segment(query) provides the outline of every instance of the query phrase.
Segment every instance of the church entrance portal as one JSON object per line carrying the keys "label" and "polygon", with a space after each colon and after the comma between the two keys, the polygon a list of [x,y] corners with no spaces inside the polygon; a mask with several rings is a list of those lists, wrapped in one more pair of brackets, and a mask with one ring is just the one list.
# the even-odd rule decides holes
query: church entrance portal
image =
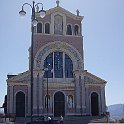
{"label": "church entrance portal", "polygon": [[20,91],[20,93],[19,91],[16,95],[16,116],[19,117],[25,117],[25,94],[24,93]]}
{"label": "church entrance portal", "polygon": [[98,94],[94,92],[91,94],[91,110],[92,116],[95,116],[99,114],[99,109],[98,104],[99,106],[98,101]]}
{"label": "church entrance portal", "polygon": [[54,116],[56,117],[60,117],[61,115],[64,116],[65,114],[65,97],[63,93],[61,92],[57,92],[56,94],[55,92],[54,99]]}

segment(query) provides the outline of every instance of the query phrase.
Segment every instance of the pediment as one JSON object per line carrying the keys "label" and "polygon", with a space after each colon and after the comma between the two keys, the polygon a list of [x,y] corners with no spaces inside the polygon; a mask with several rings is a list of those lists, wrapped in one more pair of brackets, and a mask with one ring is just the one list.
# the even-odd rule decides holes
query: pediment
{"label": "pediment", "polygon": [[[58,13],[64,14],[64,15],[74,19],[77,20],[78,20],[82,21],[84,17],[85,16],[78,16],[63,8],[59,6],[60,7],[55,7],[48,10],[46,10],[46,15],[50,15],[57,12]],[[40,17],[39,13],[37,13],[37,17],[38,15]]]}
{"label": "pediment", "polygon": [[59,13],[65,14],[65,15],[78,20],[82,20],[83,18],[83,16],[78,16],[74,14],[63,8],[59,6],[60,7],[55,7],[48,10],[47,11],[46,15],[47,14],[51,14],[57,12],[61,12]]}
{"label": "pediment", "polygon": [[9,83],[13,83],[11,82],[15,83],[13,82],[19,83],[23,83],[27,82],[25,83],[29,82],[30,78],[30,72],[28,71],[21,73],[17,75],[7,79],[8,84]]}
{"label": "pediment", "polygon": [[86,70],[75,70],[74,72],[75,76],[78,76],[81,75],[79,76],[84,77],[84,83],[89,84],[105,84],[108,82],[103,79],[91,73]]}
{"label": "pediment", "polygon": [[108,82],[95,75],[89,72],[85,71],[85,75],[84,79],[85,83],[92,84],[106,84]]}

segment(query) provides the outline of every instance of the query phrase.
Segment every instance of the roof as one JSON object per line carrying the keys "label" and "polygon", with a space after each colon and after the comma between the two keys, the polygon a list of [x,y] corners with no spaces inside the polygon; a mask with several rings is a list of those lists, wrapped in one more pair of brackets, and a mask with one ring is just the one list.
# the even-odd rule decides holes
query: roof
{"label": "roof", "polygon": [[[46,15],[53,14],[51,13],[59,12],[66,15],[67,16],[68,16],[77,20],[78,20],[82,21],[84,17],[85,16],[82,16],[76,15],[65,9],[59,6],[52,8],[48,10],[46,10]],[[38,14],[40,13],[37,13],[37,16],[40,16]]]}
{"label": "roof", "polygon": [[91,73],[86,70],[77,70],[76,69],[75,74],[79,74],[84,76],[84,82],[90,84],[105,84],[108,82],[103,79]]}
{"label": "roof", "polygon": [[8,79],[5,81],[10,82],[17,82],[15,81],[20,82],[22,82],[29,81],[30,73],[31,72],[28,71],[21,73],[17,75],[9,75]]}

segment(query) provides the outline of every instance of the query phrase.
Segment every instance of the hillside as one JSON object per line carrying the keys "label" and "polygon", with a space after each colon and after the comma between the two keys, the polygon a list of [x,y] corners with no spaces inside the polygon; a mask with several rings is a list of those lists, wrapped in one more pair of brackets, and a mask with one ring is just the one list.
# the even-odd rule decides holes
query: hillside
{"label": "hillside", "polygon": [[113,118],[120,118],[124,117],[124,104],[116,104],[108,106],[108,110],[110,113],[110,117]]}

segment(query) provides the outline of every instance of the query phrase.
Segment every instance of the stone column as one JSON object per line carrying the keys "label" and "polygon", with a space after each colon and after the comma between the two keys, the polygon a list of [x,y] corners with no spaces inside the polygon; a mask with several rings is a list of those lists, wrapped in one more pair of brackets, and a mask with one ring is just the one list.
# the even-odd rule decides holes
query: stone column
{"label": "stone column", "polygon": [[30,116],[31,110],[31,85],[29,83],[28,88],[28,113]]}
{"label": "stone column", "polygon": [[85,85],[84,76],[81,77],[82,89],[82,97],[81,95],[82,99],[82,114],[85,115],[86,115],[86,110],[85,112],[86,108],[85,101],[86,103],[85,98],[86,100],[85,96],[86,98],[85,93]]}
{"label": "stone column", "polygon": [[86,107],[86,115],[91,115],[91,111],[90,108],[91,110],[90,99],[91,99],[88,92],[89,92],[89,86],[85,84],[85,99],[86,97],[85,101],[86,105],[85,103]]}
{"label": "stone column", "polygon": [[10,110],[9,113],[12,113],[13,115],[14,111],[14,101],[12,100],[14,100],[13,96],[14,98],[13,89],[13,85],[11,83],[9,87],[10,89],[10,108],[9,106]]}
{"label": "stone column", "polygon": [[34,74],[33,89],[33,111],[35,115],[41,115],[43,112],[43,79],[44,71],[41,69],[36,69],[34,70]]}
{"label": "stone column", "polygon": [[10,95],[9,88],[10,88],[7,82],[7,113],[9,113],[10,109],[10,105],[9,101],[10,99]]}
{"label": "stone column", "polygon": [[37,95],[37,74],[39,74],[35,72],[33,75],[33,114],[36,115],[37,113],[37,98],[38,100]]}
{"label": "stone column", "polygon": [[79,75],[77,74],[75,74],[75,104],[76,114],[79,115],[81,114],[81,101],[80,103],[81,99],[80,94],[81,93],[81,89],[79,79]]}
{"label": "stone column", "polygon": [[43,97],[44,99],[43,94],[43,78],[44,72],[42,71],[39,75],[39,114],[43,114]]}
{"label": "stone column", "polygon": [[105,86],[101,86],[101,101],[102,99],[101,103],[102,103],[101,113],[102,115],[105,111],[106,113],[106,108],[105,95]]}

